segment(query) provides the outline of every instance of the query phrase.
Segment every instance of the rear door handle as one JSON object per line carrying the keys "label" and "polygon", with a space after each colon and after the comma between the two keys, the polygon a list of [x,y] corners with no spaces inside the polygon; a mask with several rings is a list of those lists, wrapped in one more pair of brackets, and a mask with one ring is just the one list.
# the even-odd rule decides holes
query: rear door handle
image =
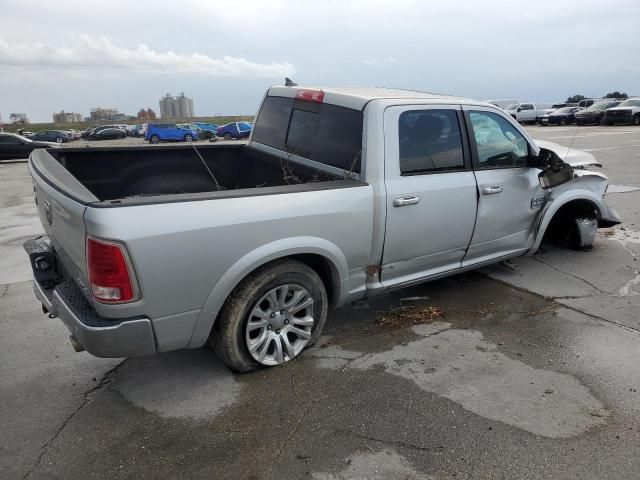
{"label": "rear door handle", "polygon": [[420,200],[421,199],[417,196],[410,195],[408,196],[401,197],[393,199],[393,206],[395,207],[399,207],[418,204]]}
{"label": "rear door handle", "polygon": [[481,191],[483,195],[490,195],[502,193],[503,189],[501,186],[492,186],[490,187],[482,187]]}

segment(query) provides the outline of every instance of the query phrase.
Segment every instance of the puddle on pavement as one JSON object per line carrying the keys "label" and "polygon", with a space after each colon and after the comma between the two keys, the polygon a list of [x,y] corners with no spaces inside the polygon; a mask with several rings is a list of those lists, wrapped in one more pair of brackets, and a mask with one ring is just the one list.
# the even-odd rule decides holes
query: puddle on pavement
{"label": "puddle on pavement", "polygon": [[241,386],[235,379],[231,371],[219,362],[211,351],[204,349],[179,351],[161,354],[151,357],[129,359],[117,370],[112,387],[135,405],[164,417],[200,419],[211,419],[227,407],[233,404],[240,394]]}
{"label": "puddle on pavement", "polygon": [[420,473],[414,469],[406,459],[390,448],[379,452],[354,455],[345,460],[346,467],[340,472],[336,474],[324,473],[313,473],[311,477],[315,480],[382,480],[397,479],[428,480],[433,478],[433,477]]}
{"label": "puddle on pavement", "polygon": [[576,436],[604,423],[609,413],[601,402],[592,395],[590,391],[571,375],[533,368],[498,351],[496,345],[484,339],[479,331],[454,329],[446,322],[435,322],[431,324],[413,326],[411,330],[421,338],[382,352],[367,354],[342,350],[336,346],[313,350],[313,355],[318,356],[318,366],[324,368],[366,370],[381,367],[386,372],[412,381],[423,390],[440,395],[459,404],[464,408],[483,417],[498,421],[540,436],[555,438],[566,438]]}

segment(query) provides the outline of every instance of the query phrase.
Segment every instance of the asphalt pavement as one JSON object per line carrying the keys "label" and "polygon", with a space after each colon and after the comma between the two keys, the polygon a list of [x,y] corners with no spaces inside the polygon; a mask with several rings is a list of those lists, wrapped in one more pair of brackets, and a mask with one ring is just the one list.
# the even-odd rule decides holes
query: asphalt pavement
{"label": "asphalt pavement", "polygon": [[[367,304],[331,312],[320,344],[292,363],[246,375],[232,375],[209,350],[178,351],[147,358],[105,360],[72,351],[62,322],[43,315],[32,293],[29,266],[20,243],[40,231],[25,163],[0,163],[0,426],[0,478],[74,478],[432,479],[525,478],[640,479],[640,127],[527,127],[533,137],[593,152],[612,182],[606,199],[625,219],[621,226],[599,231],[594,249],[583,253],[546,245],[535,256],[407,289],[373,299]],[[408,303],[424,310],[421,319],[399,317],[397,307]]]}

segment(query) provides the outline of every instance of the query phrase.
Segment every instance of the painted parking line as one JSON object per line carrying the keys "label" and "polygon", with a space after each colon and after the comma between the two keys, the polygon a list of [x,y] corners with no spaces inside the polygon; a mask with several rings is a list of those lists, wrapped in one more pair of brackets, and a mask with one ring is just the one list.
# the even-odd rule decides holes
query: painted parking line
{"label": "painted parking line", "polygon": [[616,193],[626,193],[640,190],[640,187],[621,185],[610,184],[607,188],[607,194]]}
{"label": "painted parking line", "polygon": [[580,138],[584,138],[600,136],[609,135],[637,134],[640,134],[640,131],[637,130],[633,131],[616,131],[612,132],[602,131],[594,132],[581,135],[558,136],[552,137],[547,137],[550,139],[561,139]]}
{"label": "painted parking line", "polygon": [[588,152],[595,152],[602,151],[613,150],[622,148],[626,148],[623,146],[615,146],[613,147],[591,148],[581,148],[580,150]]}

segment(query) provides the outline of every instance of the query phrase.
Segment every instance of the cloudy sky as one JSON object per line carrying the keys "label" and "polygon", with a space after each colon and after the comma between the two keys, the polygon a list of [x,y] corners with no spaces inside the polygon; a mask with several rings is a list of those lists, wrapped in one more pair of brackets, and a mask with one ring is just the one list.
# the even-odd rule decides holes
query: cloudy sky
{"label": "cloudy sky", "polygon": [[255,113],[264,90],[290,76],[300,84],[387,86],[456,94],[481,99],[511,98],[536,101],[559,101],[576,92],[591,97],[615,90],[640,95],[640,0],[460,0],[456,1],[368,0],[311,1],[299,0],[244,0],[228,3],[206,0],[182,0],[174,2],[117,0],[95,2],[90,0],[0,0],[0,111],[5,122],[11,112],[25,112],[34,121],[50,121],[52,112],[63,109],[88,115],[91,106],[113,107],[132,115],[144,106],[158,111],[158,99],[167,92],[193,97],[196,115]]}

